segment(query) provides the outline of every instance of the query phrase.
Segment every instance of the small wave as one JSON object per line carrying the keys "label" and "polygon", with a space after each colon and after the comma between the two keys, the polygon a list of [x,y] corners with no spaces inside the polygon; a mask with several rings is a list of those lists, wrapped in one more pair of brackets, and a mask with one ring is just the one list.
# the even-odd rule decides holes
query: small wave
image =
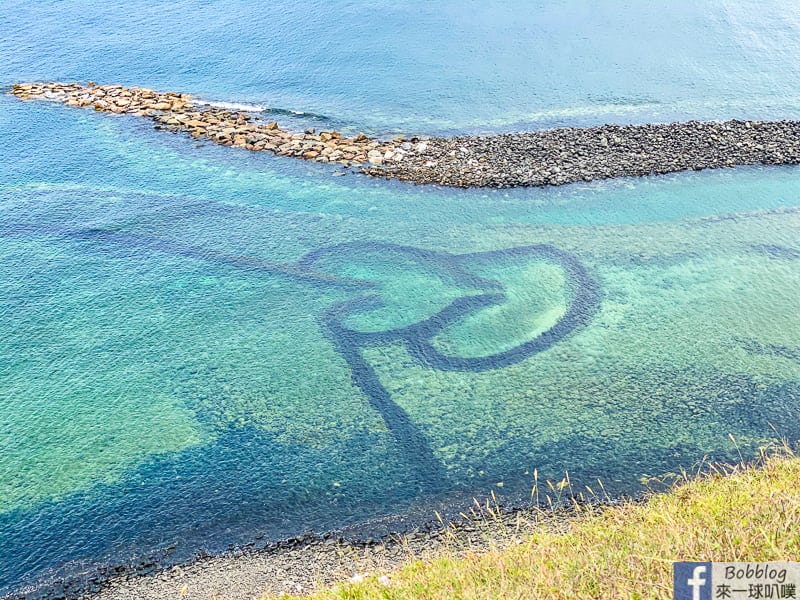
{"label": "small wave", "polygon": [[234,102],[216,101],[196,100],[195,98],[194,103],[201,105],[224,109],[251,112],[259,112],[277,115],[307,118],[318,120],[329,120],[329,118],[323,115],[290,109],[275,108],[253,103],[244,103]]}
{"label": "small wave", "polygon": [[236,111],[255,112],[278,116],[284,116],[320,122],[328,122],[332,121],[329,117],[316,113],[280,108],[275,108],[253,103],[247,103],[199,100],[195,99],[194,104]]}
{"label": "small wave", "polygon": [[269,108],[264,111],[270,114],[286,116],[322,122],[332,122],[331,118],[327,116],[315,113],[289,109],[275,108]]}
{"label": "small wave", "polygon": [[218,101],[203,101],[195,100],[195,103],[212,107],[230,110],[253,112],[264,112],[268,110],[268,107],[256,104],[241,103]]}

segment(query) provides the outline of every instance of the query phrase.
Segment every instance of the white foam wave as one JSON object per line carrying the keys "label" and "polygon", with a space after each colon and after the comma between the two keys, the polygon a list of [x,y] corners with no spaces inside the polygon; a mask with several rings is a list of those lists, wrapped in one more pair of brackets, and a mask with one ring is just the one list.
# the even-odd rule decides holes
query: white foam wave
{"label": "white foam wave", "polygon": [[256,104],[239,103],[219,101],[202,101],[194,100],[195,103],[222,109],[231,110],[251,112],[263,112],[269,109],[267,107]]}

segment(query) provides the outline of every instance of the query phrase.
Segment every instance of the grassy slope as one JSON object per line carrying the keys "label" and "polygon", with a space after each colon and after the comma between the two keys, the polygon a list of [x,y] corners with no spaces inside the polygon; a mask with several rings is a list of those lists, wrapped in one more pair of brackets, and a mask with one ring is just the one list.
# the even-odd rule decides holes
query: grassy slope
{"label": "grassy slope", "polygon": [[578,515],[554,527],[551,519],[545,519],[535,532],[514,546],[459,556],[455,549],[430,562],[416,561],[389,575],[391,583],[373,576],[358,584],[348,584],[322,592],[313,598],[389,598],[396,599],[445,598],[672,598],[672,560],[766,561],[800,559],[800,459],[787,451],[765,460],[761,466],[740,467],[726,474],[720,472],[684,483],[667,494],[655,495],[647,503],[630,503],[600,511],[577,507]]}

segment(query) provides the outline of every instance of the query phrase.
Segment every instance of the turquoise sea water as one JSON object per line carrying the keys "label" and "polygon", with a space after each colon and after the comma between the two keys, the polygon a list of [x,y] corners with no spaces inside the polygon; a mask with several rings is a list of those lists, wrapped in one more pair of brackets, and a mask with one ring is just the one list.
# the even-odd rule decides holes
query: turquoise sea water
{"label": "turquoise sea water", "polygon": [[[0,595],[34,581],[155,553],[176,561],[207,551],[405,514],[431,518],[435,508],[492,492],[511,502],[529,498],[533,472],[559,480],[567,469],[577,488],[601,478],[612,493],[637,492],[642,477],[690,467],[705,457],[735,459],[779,435],[800,438],[800,169],[749,168],[533,190],[451,190],[332,175],[332,168],[205,144],[153,130],[148,122],[41,103],[25,103],[0,95]],[[562,125],[699,118],[798,118],[800,11],[792,2],[597,3],[573,0],[564,2],[316,3],[146,3],[6,2],[0,8],[0,85],[38,79],[115,81],[202,94],[209,100],[259,104],[299,127],[307,121],[381,134],[492,131]]]}

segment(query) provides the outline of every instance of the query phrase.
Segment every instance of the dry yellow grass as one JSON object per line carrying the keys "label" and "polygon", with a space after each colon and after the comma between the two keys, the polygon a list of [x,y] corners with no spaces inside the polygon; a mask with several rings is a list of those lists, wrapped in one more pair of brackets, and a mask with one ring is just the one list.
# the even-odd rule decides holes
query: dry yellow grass
{"label": "dry yellow grass", "polygon": [[666,494],[655,495],[645,503],[628,503],[599,510],[578,506],[576,515],[553,528],[553,519],[544,518],[531,535],[512,547],[464,554],[453,547],[433,561],[413,561],[385,578],[371,577],[359,584],[345,584],[314,595],[315,599],[535,598],[562,599],[672,598],[672,562],[676,560],[758,561],[799,560],[800,552],[800,459],[787,449],[763,457],[758,465],[743,465],[730,469],[716,469],[712,474],[690,478]]}

